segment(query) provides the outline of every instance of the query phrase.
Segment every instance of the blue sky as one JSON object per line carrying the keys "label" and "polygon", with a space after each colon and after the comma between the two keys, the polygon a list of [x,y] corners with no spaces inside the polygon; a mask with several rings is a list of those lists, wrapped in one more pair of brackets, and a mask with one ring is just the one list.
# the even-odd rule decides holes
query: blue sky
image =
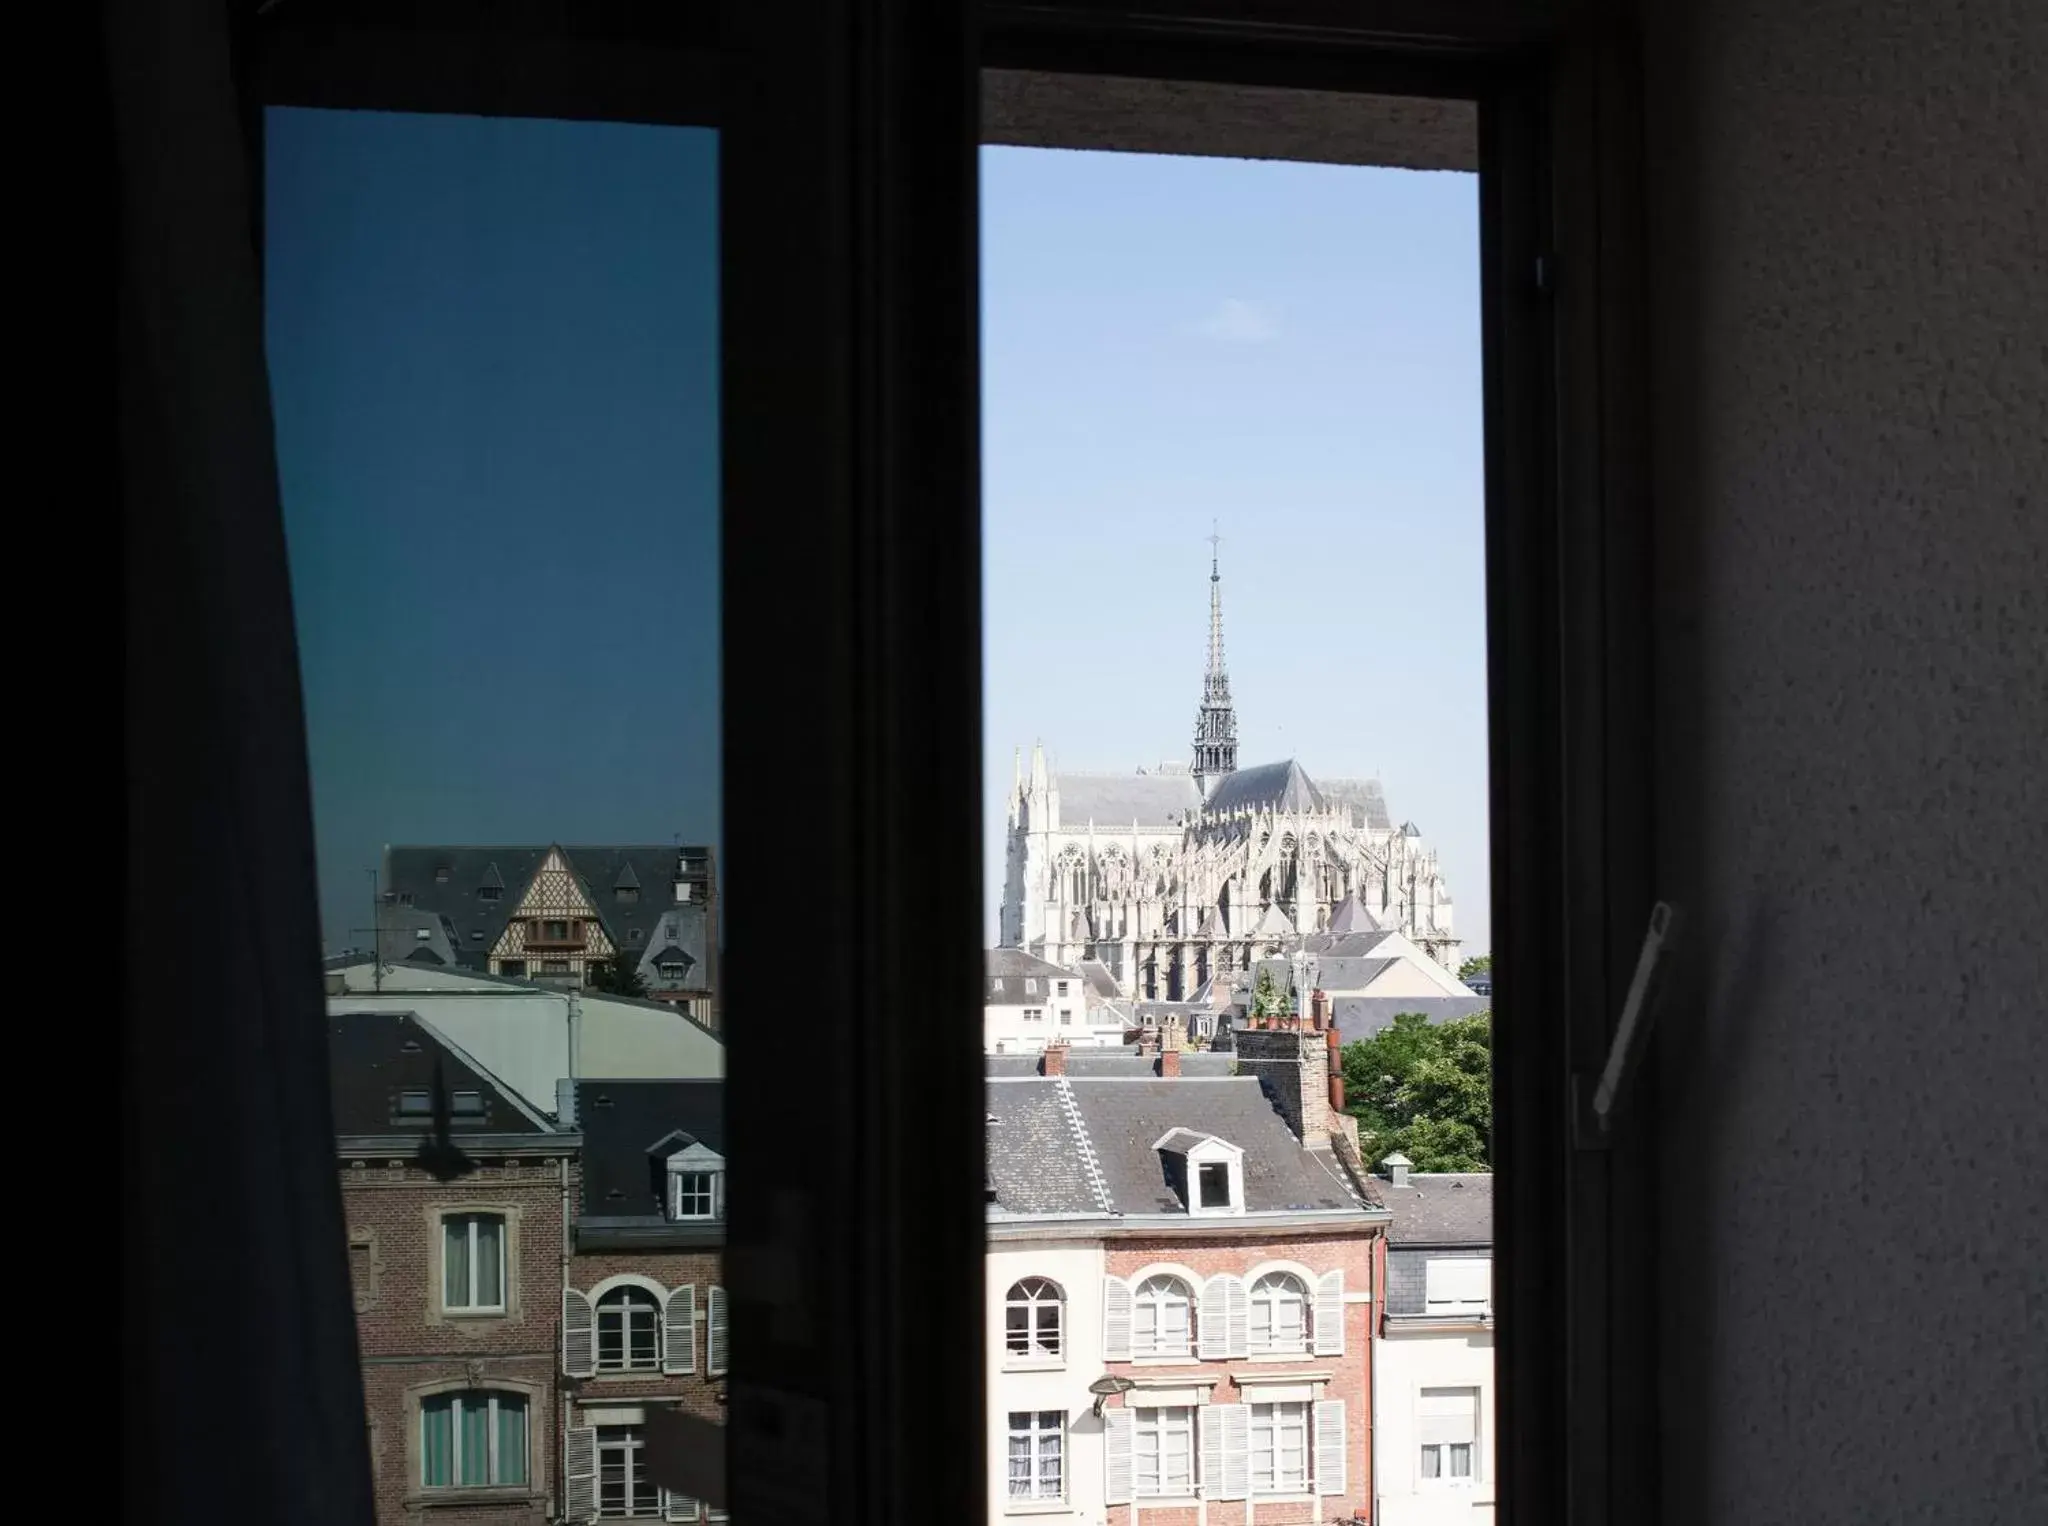
{"label": "blue sky", "polygon": [[[325,928],[332,944],[356,942],[381,845],[407,841],[718,841],[716,138],[709,130],[274,109],[266,124],[268,344],[311,743]],[[1012,750],[1041,738],[1065,767],[1121,769],[1186,757],[1203,661],[1210,521],[1222,531],[1228,645],[1245,763],[1297,755],[1313,774],[1382,774],[1396,816],[1412,816],[1445,852],[1468,950],[1486,948],[1486,823],[1476,182],[1470,176],[992,148],[983,154],[988,916],[992,934]]]}
{"label": "blue sky", "polygon": [[358,941],[369,916],[369,871],[386,842],[718,841],[718,761],[716,137],[710,130],[275,109],[266,128],[268,352],[306,698],[325,932],[333,946]]}
{"label": "blue sky", "polygon": [[1381,775],[1396,819],[1413,818],[1443,854],[1467,953],[1488,946],[1481,359],[1476,176],[1377,169],[991,148],[983,153],[983,306],[988,930],[993,937],[1013,749],[1042,740],[1063,768],[1114,770],[1187,759],[1205,655],[1211,520],[1221,532],[1227,650],[1244,764],[1296,756],[1313,776]]}

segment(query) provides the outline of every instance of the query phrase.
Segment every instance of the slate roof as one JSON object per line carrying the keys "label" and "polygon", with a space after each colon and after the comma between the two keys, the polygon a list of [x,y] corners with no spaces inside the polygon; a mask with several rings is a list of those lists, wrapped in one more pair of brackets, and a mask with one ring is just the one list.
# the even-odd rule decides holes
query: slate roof
{"label": "slate roof", "polygon": [[987,1111],[998,1120],[988,1131],[988,1163],[1001,1213],[1054,1216],[1112,1216],[1183,1215],[1186,1209],[1170,1180],[1158,1142],[1178,1128],[1213,1136],[1241,1149],[1247,1212],[1364,1212],[1367,1208],[1328,1153],[1303,1148],[1254,1077],[1199,1078],[1185,1074],[1175,1079],[1080,1077],[988,1080]]}
{"label": "slate roof", "polygon": [[[1080,979],[1078,973],[1047,961],[1022,949],[1006,947],[985,951],[985,1001],[992,1005],[1018,1005],[1044,1001],[1054,993],[1051,981]],[[1036,989],[1030,988],[1025,982],[1037,981]]]}
{"label": "slate roof", "polygon": [[1491,1010],[1490,999],[1474,997],[1337,997],[1331,1002],[1334,1020],[1345,1042],[1369,1037],[1392,1025],[1399,1013],[1418,1012],[1426,1016],[1431,1024],[1439,1024]]}
{"label": "slate roof", "polygon": [[1332,916],[1326,932],[1334,939],[1356,934],[1375,933],[1382,931],[1381,923],[1363,904],[1355,889],[1339,906]]}
{"label": "slate roof", "polygon": [[1060,796],[1060,820],[1063,829],[1077,829],[1092,821],[1098,829],[1113,833],[1118,826],[1127,829],[1134,821],[1141,827],[1157,828],[1179,825],[1184,815],[1201,807],[1201,793],[1190,773],[1143,773],[1121,774],[1061,773],[1052,780]]}
{"label": "slate roof", "polygon": [[[1142,1055],[1135,1046],[1070,1047],[1066,1060],[1066,1072],[1071,1078],[1150,1077],[1157,1074],[1157,1056]],[[1228,1077],[1236,1060],[1226,1051],[1183,1051],[1180,1061],[1182,1077]],[[1036,1054],[985,1055],[985,1074],[989,1077],[1035,1077],[1041,1073],[1041,1057]]]}
{"label": "slate roof", "polygon": [[1380,780],[1376,779],[1326,779],[1319,782],[1320,791],[1328,799],[1349,808],[1354,826],[1392,831],[1392,823]]}
{"label": "slate roof", "polygon": [[1491,1173],[1409,1173],[1406,1187],[1397,1187],[1385,1180],[1378,1181],[1379,1197],[1394,1216],[1389,1232],[1389,1247],[1483,1247],[1491,1245],[1491,1210],[1493,1177]]}
{"label": "slate roof", "polygon": [[619,1080],[587,1079],[576,1082],[577,1123],[582,1135],[583,1216],[610,1219],[637,1218],[664,1223],[665,1161],[669,1153],[691,1139],[724,1156],[723,1083],[715,1079],[671,1080]]}
{"label": "slate roof", "polygon": [[1291,759],[1237,770],[1212,786],[1207,802],[1209,812],[1224,813],[1239,809],[1272,810],[1288,812],[1325,810],[1329,802],[1297,762]]}
{"label": "slate roof", "polygon": [[1095,959],[1083,959],[1076,965],[1076,971],[1084,981],[1089,995],[1103,1001],[1114,1001],[1120,996],[1114,976],[1102,961]]}
{"label": "slate roof", "polygon": [[438,1083],[448,1094],[480,1092],[482,1114],[450,1118],[451,1135],[543,1135],[555,1132],[531,1099],[524,1098],[414,1012],[377,1011],[335,1012],[328,1017],[330,1092],[335,1133],[344,1138],[418,1133],[424,1138],[434,1122],[430,1115],[398,1117],[397,1100],[401,1090],[433,1089]]}
{"label": "slate roof", "polygon": [[[445,923],[460,964],[482,970],[514,910],[551,850],[550,844],[516,846],[389,846],[385,850],[381,884],[392,905],[430,912]],[[636,956],[657,936],[661,916],[678,908],[672,888],[680,858],[702,866],[709,876],[713,859],[708,847],[665,844],[653,846],[561,846],[565,858],[613,945]],[[496,899],[485,899],[478,890],[495,885],[501,892]],[[715,894],[716,884],[707,879],[695,895]],[[620,899],[620,889],[639,891],[634,899]]]}

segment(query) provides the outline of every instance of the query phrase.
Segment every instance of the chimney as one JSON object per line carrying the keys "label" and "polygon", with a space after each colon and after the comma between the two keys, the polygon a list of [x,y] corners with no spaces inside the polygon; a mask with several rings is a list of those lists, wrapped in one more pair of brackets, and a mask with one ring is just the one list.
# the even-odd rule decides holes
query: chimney
{"label": "chimney", "polygon": [[1382,1163],[1388,1181],[1394,1188],[1405,1188],[1409,1185],[1408,1177],[1412,1162],[1404,1155],[1397,1152],[1385,1158]]}
{"label": "chimney", "polygon": [[1160,1053],[1158,1063],[1158,1074],[1163,1078],[1173,1078],[1181,1075],[1181,1052],[1177,1046],[1165,1046]]}
{"label": "chimney", "polygon": [[1342,1071],[1340,1037],[1332,1021],[1324,1029],[1327,1057],[1329,1104],[1333,1116],[1342,1115],[1344,1107],[1344,1087]]}
{"label": "chimney", "polygon": [[1066,1069],[1067,1045],[1063,1042],[1047,1043],[1043,1052],[1042,1061],[1042,1074],[1047,1077],[1064,1076]]}
{"label": "chimney", "polygon": [[1330,1029],[1334,1024],[1332,1000],[1324,990],[1318,987],[1312,992],[1311,1003],[1313,1025],[1318,1029]]}

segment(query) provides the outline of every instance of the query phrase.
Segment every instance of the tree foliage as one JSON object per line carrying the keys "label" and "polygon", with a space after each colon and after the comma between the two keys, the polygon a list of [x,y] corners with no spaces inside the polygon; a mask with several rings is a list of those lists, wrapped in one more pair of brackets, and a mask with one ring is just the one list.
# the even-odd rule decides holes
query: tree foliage
{"label": "tree foliage", "polygon": [[1458,979],[1467,984],[1475,975],[1490,976],[1491,970],[1491,953],[1467,958],[1458,969]]}
{"label": "tree foliage", "polygon": [[1285,1015],[1291,1010],[1288,993],[1280,987],[1269,969],[1261,972],[1255,989],[1251,1011],[1251,1015],[1263,1017]]}
{"label": "tree foliage", "polygon": [[1489,1170],[1492,1120],[1490,1012],[1436,1025],[1419,1013],[1403,1013],[1373,1037],[1346,1045],[1341,1052],[1347,1111],[1359,1119],[1361,1154],[1372,1165],[1398,1150],[1420,1171]]}
{"label": "tree foliage", "polygon": [[640,973],[636,962],[623,952],[590,964],[588,984],[590,989],[601,993],[646,999],[650,993],[646,980]]}

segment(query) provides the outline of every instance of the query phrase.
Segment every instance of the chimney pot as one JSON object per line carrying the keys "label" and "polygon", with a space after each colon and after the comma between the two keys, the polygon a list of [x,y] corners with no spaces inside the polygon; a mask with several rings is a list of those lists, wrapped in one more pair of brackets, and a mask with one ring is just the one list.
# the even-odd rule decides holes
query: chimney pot
{"label": "chimney pot", "polygon": [[1392,1186],[1404,1189],[1408,1184],[1408,1177],[1412,1162],[1403,1154],[1397,1152],[1385,1158],[1381,1164],[1386,1169],[1387,1178]]}

